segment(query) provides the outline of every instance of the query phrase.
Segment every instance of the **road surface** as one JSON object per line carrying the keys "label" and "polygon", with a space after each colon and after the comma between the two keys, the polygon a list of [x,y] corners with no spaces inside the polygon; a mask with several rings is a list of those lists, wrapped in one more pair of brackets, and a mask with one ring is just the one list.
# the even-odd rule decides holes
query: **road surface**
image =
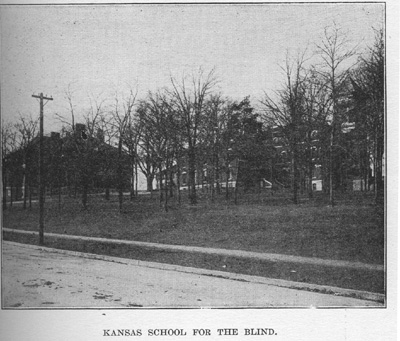
{"label": "road surface", "polygon": [[2,308],[94,308],[177,307],[257,307],[362,306],[380,306],[377,302],[286,288],[251,281],[252,276],[244,276],[245,280],[237,280],[227,279],[208,271],[206,275],[178,270],[187,268],[177,267],[177,270],[165,269],[161,266],[136,265],[123,259],[119,262],[94,259],[78,256],[72,252],[65,254],[16,243],[2,242]]}

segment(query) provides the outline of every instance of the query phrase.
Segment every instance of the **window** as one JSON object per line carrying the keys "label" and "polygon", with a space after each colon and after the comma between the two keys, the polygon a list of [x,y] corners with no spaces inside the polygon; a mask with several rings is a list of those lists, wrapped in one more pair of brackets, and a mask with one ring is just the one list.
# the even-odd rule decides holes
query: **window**
{"label": "window", "polygon": [[187,185],[187,174],[188,173],[184,172],[182,174],[182,185],[185,185],[183,186]]}

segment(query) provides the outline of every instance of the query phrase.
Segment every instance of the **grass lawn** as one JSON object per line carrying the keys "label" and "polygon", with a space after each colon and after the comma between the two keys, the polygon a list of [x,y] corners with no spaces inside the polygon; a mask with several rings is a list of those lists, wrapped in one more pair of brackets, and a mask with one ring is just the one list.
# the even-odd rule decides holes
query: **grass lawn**
{"label": "grass lawn", "polygon": [[[362,262],[376,264],[384,264],[385,255],[384,248],[385,242],[384,211],[373,204],[372,194],[354,193],[337,196],[337,205],[331,208],[322,194],[311,200],[304,197],[298,205],[292,204],[289,195],[284,193],[270,194],[240,194],[237,206],[220,195],[214,203],[204,194],[199,196],[199,203],[195,206],[188,205],[184,196],[181,205],[170,198],[168,213],[160,206],[157,192],[153,196],[141,195],[131,201],[126,198],[120,214],[116,195],[109,202],[100,196],[90,196],[88,209],[83,211],[79,198],[63,197],[60,204],[57,198],[47,199],[45,206],[45,245],[50,247],[150,261],[246,274],[381,293],[385,293],[385,276],[383,272],[329,267],[286,262],[263,261],[176,251],[117,245],[107,243],[74,241],[57,238],[46,238],[46,232],[65,234],[205,247],[232,249]],[[32,207],[24,210],[21,203],[8,207],[3,213],[3,227],[14,229],[37,231],[39,215],[37,201]],[[37,245],[37,237],[4,232],[4,239]]]}
{"label": "grass lawn", "polygon": [[[98,196],[90,196],[88,210],[82,210],[79,198],[63,197],[60,206],[56,197],[45,203],[45,232],[62,233],[68,234],[173,244],[244,250],[363,262],[377,264],[384,264],[384,214],[373,203],[373,196],[362,193],[354,193],[337,196],[337,205],[331,208],[321,195],[310,201],[304,197],[299,205],[292,204],[287,194],[259,194],[240,195],[238,205],[226,200],[222,194],[213,204],[206,196],[200,197],[198,206],[188,206],[186,197],[182,196],[182,205],[178,205],[172,198],[168,212],[161,208],[158,201],[158,195],[141,195],[131,201],[125,199],[122,214],[118,209],[117,197],[113,196],[109,202]],[[3,226],[8,228],[38,231],[38,203],[34,201],[32,209],[23,209],[21,204],[15,204],[3,211]]]}

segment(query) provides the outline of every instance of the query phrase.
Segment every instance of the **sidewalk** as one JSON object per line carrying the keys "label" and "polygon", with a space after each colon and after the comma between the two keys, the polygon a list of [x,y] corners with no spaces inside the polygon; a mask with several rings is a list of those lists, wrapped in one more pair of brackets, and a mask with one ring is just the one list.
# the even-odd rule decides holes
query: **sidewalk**
{"label": "sidewalk", "polygon": [[[336,288],[302,284],[303,288],[297,287],[298,283],[280,280],[272,280],[267,278],[178,266],[70,251],[17,243],[7,241],[3,243],[4,286],[6,299],[4,307],[14,308],[21,307],[174,307],[284,307],[360,307],[364,306],[383,307],[379,295],[374,295]],[[331,294],[326,294],[327,288]]]}
{"label": "sidewalk", "polygon": [[[279,264],[284,262],[317,265],[323,267],[330,267],[343,268],[353,270],[364,270],[376,272],[384,271],[384,266],[373,264],[367,264],[356,262],[328,260],[316,258],[302,257],[278,254],[261,253],[237,250],[233,250],[174,245],[161,244],[145,242],[78,236],[62,234],[45,233],[45,238],[56,238],[81,241],[106,243],[117,245],[128,245],[158,250],[178,251],[183,252],[241,258],[251,260],[257,260],[277,262]],[[383,302],[385,297],[383,294],[373,293],[364,291],[334,287],[335,286],[322,285],[279,279],[271,279],[259,276],[253,276],[259,282],[267,281],[281,287],[294,288],[303,290],[319,292],[351,297],[356,297],[369,300]],[[182,267],[176,265],[172,265],[142,261],[134,261],[138,264],[157,264],[157,268],[174,269]],[[37,236],[39,234],[34,231],[25,231],[3,228],[3,231],[8,232],[25,235]],[[85,255],[84,257],[106,260],[116,258],[108,256],[91,254],[90,256]],[[187,267],[184,268],[196,273],[201,272],[214,271]],[[228,272],[217,271],[219,277],[226,277]],[[229,273],[230,278],[237,276],[241,278],[242,275]],[[75,252],[71,251],[58,250],[59,253],[70,252]],[[78,252],[74,253],[78,255],[84,255],[84,253]],[[152,267],[155,265],[148,265]]]}
{"label": "sidewalk", "polygon": [[[63,234],[45,233],[47,237],[70,239],[107,243],[128,245],[167,250],[174,250],[179,251],[200,253],[243,258],[252,258],[267,261],[277,262],[276,261],[296,263],[316,265],[354,269],[378,271],[384,271],[384,266],[376,264],[366,264],[366,263],[324,259],[269,253],[263,253],[247,251],[210,248],[155,243],[135,241],[101,238],[80,236]],[[3,228],[3,231],[23,234],[38,235],[38,232],[32,231],[27,231]]]}

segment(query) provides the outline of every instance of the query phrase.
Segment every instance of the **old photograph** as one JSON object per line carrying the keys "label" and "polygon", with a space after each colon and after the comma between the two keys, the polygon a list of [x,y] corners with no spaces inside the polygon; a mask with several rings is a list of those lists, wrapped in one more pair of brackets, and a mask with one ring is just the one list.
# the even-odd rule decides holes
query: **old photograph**
{"label": "old photograph", "polygon": [[[2,255],[1,306],[4,310],[86,309],[121,309],[130,310],[204,308],[324,308],[387,308],[387,191],[386,48],[386,4],[382,2],[330,3],[128,4],[0,5],[1,50]],[[182,329],[153,329],[153,336],[181,336]],[[271,328],[249,328],[244,335],[271,335]],[[116,336],[115,331],[108,330],[104,336]]]}

